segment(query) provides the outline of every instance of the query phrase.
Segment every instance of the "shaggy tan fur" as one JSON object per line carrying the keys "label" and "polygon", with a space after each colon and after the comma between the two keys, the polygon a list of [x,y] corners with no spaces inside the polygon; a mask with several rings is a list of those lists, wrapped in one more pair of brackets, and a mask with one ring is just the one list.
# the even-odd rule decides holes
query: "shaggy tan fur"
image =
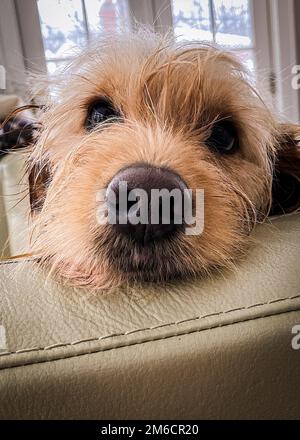
{"label": "shaggy tan fur", "polygon": [[[272,183],[277,157],[286,150],[298,157],[294,174],[299,178],[299,150],[293,140],[299,130],[278,123],[250,84],[242,67],[233,56],[219,49],[198,43],[179,43],[143,31],[125,36],[103,39],[73,62],[54,83],[50,99],[40,117],[42,129],[38,133],[30,155],[29,166],[33,208],[33,252],[39,256],[41,263],[51,266],[53,270],[73,283],[95,287],[113,286],[128,280],[143,280],[160,281],[172,278],[208,274],[213,269],[231,266],[244,249],[254,225],[267,217],[272,204]],[[180,175],[190,189],[205,189],[205,229],[201,236],[182,235],[163,243],[154,243],[145,250],[139,249],[128,238],[115,235],[110,226],[99,226],[96,221],[97,191],[106,186],[120,169],[141,162],[171,169]],[[207,148],[206,142],[215,121],[229,118],[238,129],[240,148],[234,155],[221,156]],[[106,125],[88,133],[84,126],[88,108],[91,102],[100,97],[109,97],[123,117],[123,122]]]}

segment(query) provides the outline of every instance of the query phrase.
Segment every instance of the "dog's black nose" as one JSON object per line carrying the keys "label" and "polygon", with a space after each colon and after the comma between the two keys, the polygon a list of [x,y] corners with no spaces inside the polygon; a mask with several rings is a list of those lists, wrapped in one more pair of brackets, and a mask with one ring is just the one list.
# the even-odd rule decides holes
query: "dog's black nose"
{"label": "dog's black nose", "polygon": [[137,165],[125,169],[119,172],[112,180],[107,189],[107,202],[110,219],[114,219],[113,226],[118,233],[126,235],[141,245],[145,245],[151,242],[170,237],[180,231],[184,231],[184,190],[188,188],[178,175],[164,168],[160,168],[148,165]]}

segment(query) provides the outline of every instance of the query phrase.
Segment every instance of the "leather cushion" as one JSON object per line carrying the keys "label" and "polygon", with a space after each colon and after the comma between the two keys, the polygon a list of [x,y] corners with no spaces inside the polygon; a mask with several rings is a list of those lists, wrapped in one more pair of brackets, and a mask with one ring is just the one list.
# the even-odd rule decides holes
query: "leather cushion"
{"label": "leather cushion", "polygon": [[0,309],[1,323],[6,327],[7,351],[0,354],[0,417],[5,418],[218,418],[296,418],[300,413],[300,353],[291,348],[292,327],[300,323],[299,259],[300,255],[300,215],[291,215],[257,228],[252,248],[244,261],[238,262],[236,271],[225,273],[210,279],[156,286],[145,286],[141,289],[126,287],[112,291],[92,292],[66,287],[49,277],[31,261],[19,263],[7,262],[0,266]]}

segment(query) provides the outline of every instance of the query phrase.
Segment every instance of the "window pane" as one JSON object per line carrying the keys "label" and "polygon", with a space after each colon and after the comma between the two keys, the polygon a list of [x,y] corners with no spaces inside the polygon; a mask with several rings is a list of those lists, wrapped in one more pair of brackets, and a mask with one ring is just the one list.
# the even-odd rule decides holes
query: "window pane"
{"label": "window pane", "polygon": [[172,5],[174,32],[178,38],[188,40],[196,39],[204,41],[213,41],[212,26],[210,16],[209,0],[173,0]]}
{"label": "window pane", "polygon": [[91,37],[96,37],[100,33],[113,32],[117,31],[123,25],[128,27],[129,23],[129,9],[127,0],[37,0],[46,59],[49,74],[53,74],[57,68],[66,64],[66,59],[71,59],[76,53],[76,49],[84,47]]}
{"label": "window pane", "polygon": [[128,5],[126,0],[85,0],[85,4],[90,34],[94,36],[100,33],[112,32],[116,32],[122,25],[126,26],[128,23]]}
{"label": "window pane", "polygon": [[86,35],[81,0],[38,0],[38,6],[40,17],[42,33],[45,51],[46,59],[63,58],[70,56],[74,53],[74,48],[81,46],[86,42]]}
{"label": "window pane", "polygon": [[239,47],[240,48],[248,48],[253,47],[252,19],[251,14],[249,0],[214,0],[215,29],[216,31],[216,42],[221,45],[231,48]]}
{"label": "window pane", "polygon": [[196,40],[214,42],[227,49],[235,51],[236,55],[246,66],[251,72],[255,72],[255,57],[254,46],[252,13],[251,8],[251,0],[171,0],[172,7],[174,31],[176,37],[186,40],[198,39]]}

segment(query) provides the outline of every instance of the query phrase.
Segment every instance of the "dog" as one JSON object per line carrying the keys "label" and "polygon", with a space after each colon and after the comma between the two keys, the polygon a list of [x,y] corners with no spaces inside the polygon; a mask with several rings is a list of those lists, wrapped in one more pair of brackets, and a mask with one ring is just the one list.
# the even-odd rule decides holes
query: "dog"
{"label": "dog", "polygon": [[[299,126],[279,122],[254,89],[242,65],[232,54],[211,45],[199,43],[179,43],[168,37],[162,37],[146,31],[139,31],[133,34],[103,38],[74,61],[57,78],[39,116],[39,128],[31,145],[28,166],[32,220],[32,251],[38,260],[73,285],[107,289],[125,282],[163,282],[176,279],[211,275],[214,271],[234,267],[236,260],[244,254],[251,240],[251,234],[256,224],[264,222],[269,216],[296,211],[300,204],[300,171]],[[170,224],[125,225],[98,224],[96,213],[100,203],[96,196],[100,189],[117,188],[120,182],[126,182],[129,189],[142,188],[148,195],[153,188],[204,190],[204,229],[200,235],[186,235],[184,226],[175,224],[171,215]]]}

